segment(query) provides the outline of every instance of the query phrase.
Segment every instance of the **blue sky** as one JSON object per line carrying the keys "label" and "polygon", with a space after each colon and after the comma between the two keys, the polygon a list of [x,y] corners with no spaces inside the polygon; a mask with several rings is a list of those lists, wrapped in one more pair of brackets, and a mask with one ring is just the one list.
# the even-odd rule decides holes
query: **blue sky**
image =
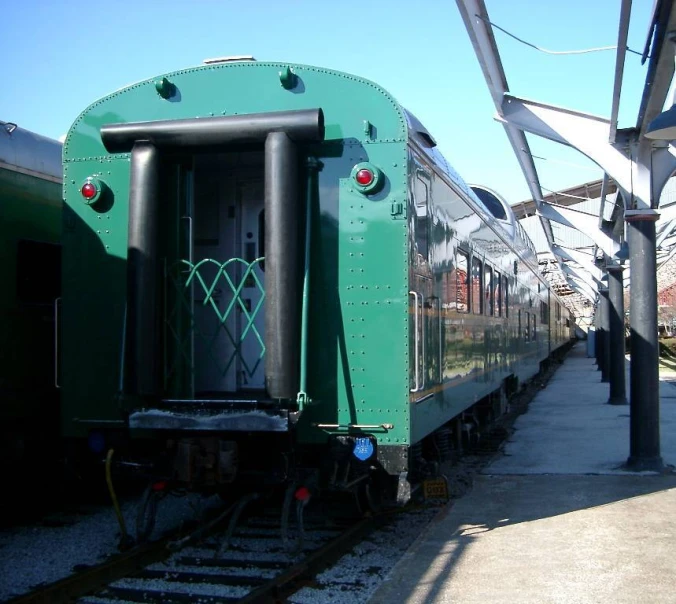
{"label": "blue sky", "polygon": [[[273,0],[120,0],[104,3],[97,0],[11,0],[3,5],[3,31],[0,40],[3,76],[0,91],[0,118],[56,139],[66,132],[81,110],[100,97],[128,84],[174,70],[200,64],[204,58],[248,53],[260,60],[284,61],[318,65],[360,75],[381,84],[420,119],[437,140],[446,158],[468,182],[482,183],[502,193],[512,204],[531,196],[501,125],[493,120],[494,106],[454,0],[343,0],[337,1]],[[611,106],[615,51],[566,56],[550,56],[535,51],[497,32],[496,37],[512,94],[609,117]],[[565,2],[522,0],[485,0],[491,20],[520,37],[551,50],[563,50],[615,45],[621,0],[569,0]],[[601,177],[601,172],[576,152],[534,137],[528,137],[534,154],[547,159],[536,161],[544,189],[555,190]],[[619,127],[634,126],[647,68],[637,55],[627,55]],[[643,51],[652,1],[634,1],[629,39],[630,48]]]}

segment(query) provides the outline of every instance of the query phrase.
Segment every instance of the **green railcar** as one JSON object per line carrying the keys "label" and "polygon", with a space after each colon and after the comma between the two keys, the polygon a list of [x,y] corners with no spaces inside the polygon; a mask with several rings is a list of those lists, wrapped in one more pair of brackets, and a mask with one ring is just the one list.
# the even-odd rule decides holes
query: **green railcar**
{"label": "green railcar", "polygon": [[[326,465],[331,484],[353,485],[374,469],[399,477],[424,455],[420,444],[440,430],[457,429],[453,421],[510,380],[530,378],[553,350],[565,342],[567,313],[538,272],[534,251],[505,203],[489,191],[483,200],[447,165],[430,133],[380,86],[356,76],[304,65],[225,60],[140,82],[95,102],[77,118],[64,144],[63,424],[66,436],[103,441],[112,432],[171,442],[169,476],[188,484],[222,484],[249,476],[287,478],[304,469]],[[548,309],[556,304],[559,314],[552,320]]]}
{"label": "green railcar", "polygon": [[55,360],[55,314],[60,294],[60,249],[62,206],[62,185],[61,144],[7,122],[0,122],[0,256],[4,282],[0,290],[0,411],[3,475],[21,476],[27,465],[34,462],[43,468],[48,447],[53,458],[58,449],[59,415]]}

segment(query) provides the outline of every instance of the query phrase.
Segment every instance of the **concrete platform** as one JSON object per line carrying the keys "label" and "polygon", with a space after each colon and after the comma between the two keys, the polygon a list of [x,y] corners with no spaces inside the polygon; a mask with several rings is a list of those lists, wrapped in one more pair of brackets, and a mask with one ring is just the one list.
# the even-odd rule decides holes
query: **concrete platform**
{"label": "concrete platform", "polygon": [[[447,508],[414,544],[368,602],[375,603],[585,603],[592,602],[635,603],[676,603],[676,474],[630,473],[621,468],[629,453],[629,406],[608,406],[608,384],[602,384],[593,359],[587,359],[584,343],[578,343],[544,390],[532,401],[528,413],[518,419],[512,440],[477,479],[471,492]],[[665,464],[676,461],[676,382],[672,374],[660,383],[662,453]]]}

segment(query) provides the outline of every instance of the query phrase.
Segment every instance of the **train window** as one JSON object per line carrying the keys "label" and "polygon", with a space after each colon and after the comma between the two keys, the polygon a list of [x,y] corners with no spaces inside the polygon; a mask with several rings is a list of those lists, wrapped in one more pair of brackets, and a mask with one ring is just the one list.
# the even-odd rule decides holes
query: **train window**
{"label": "train window", "polygon": [[422,168],[417,168],[413,191],[416,216],[415,221],[415,238],[418,260],[424,262],[428,261],[428,226],[429,220],[428,216],[429,186],[429,176]]}
{"label": "train window", "polygon": [[493,315],[494,306],[493,301],[494,295],[493,272],[490,266],[484,265],[484,295],[485,301],[484,308],[487,315]]}
{"label": "train window", "polygon": [[521,332],[521,311],[519,308],[518,313],[518,332],[517,332],[520,338]]}
{"label": "train window", "polygon": [[496,271],[494,277],[494,316],[502,316],[502,278],[500,273]]}
{"label": "train window", "polygon": [[536,314],[534,313],[531,315],[532,319],[532,325],[531,329],[532,329],[531,339],[535,342],[537,334],[536,325]]}
{"label": "train window", "polygon": [[547,303],[546,303],[542,301],[541,303],[540,314],[540,319],[541,323],[546,324],[549,322],[549,311]]}
{"label": "train window", "polygon": [[521,310],[519,310],[519,330],[523,338],[526,342],[530,341],[530,316],[528,312],[524,312],[523,326],[522,324],[521,315]]}
{"label": "train window", "polygon": [[17,264],[16,268],[17,274],[17,298],[20,303],[37,305],[52,304],[60,296],[61,286],[61,246],[49,243],[25,240],[19,240],[17,250]]}
{"label": "train window", "polygon": [[509,318],[509,280],[507,276],[503,276],[503,287],[504,309],[504,316]]}
{"label": "train window", "polygon": [[473,256],[472,261],[471,281],[472,279],[471,296],[472,313],[476,314],[481,314],[483,309],[482,285],[483,277],[483,263],[477,258]]}
{"label": "train window", "polygon": [[456,289],[450,292],[450,301],[452,305],[455,304],[455,308],[460,312],[469,312],[469,257],[465,252],[458,251],[454,279],[450,285]]}

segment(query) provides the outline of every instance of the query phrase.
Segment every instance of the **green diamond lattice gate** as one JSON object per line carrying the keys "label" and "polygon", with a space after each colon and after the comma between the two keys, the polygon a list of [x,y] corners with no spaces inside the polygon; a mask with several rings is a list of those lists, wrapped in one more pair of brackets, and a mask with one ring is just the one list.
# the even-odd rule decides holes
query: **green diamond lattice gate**
{"label": "green diamond lattice gate", "polygon": [[[232,258],[224,262],[208,258],[195,263],[182,259],[165,269],[165,320],[164,381],[165,391],[172,397],[195,398],[195,377],[200,368],[196,364],[195,347],[207,352],[200,357],[213,365],[209,368],[224,377],[233,370],[245,380],[253,377],[262,366],[266,349],[263,336],[256,320],[263,308],[265,297],[265,287],[258,273],[264,260],[261,256],[250,263],[240,258]],[[209,320],[196,320],[196,310],[201,307],[208,312]],[[244,291],[253,289],[257,296],[244,297]],[[222,296],[226,301],[222,309]],[[251,298],[258,298],[252,305]]]}

